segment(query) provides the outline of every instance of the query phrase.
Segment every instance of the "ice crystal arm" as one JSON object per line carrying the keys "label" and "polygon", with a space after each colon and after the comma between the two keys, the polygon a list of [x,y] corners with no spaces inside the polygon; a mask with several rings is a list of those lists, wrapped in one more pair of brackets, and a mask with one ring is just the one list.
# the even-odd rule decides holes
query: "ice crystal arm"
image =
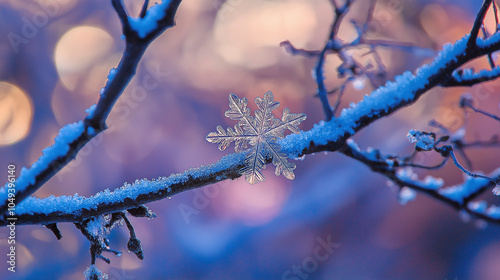
{"label": "ice crystal arm", "polygon": [[293,171],[296,167],[295,163],[288,162],[286,154],[281,151],[280,145],[275,142],[268,142],[268,147],[270,151],[272,154],[272,158],[273,158],[272,162],[275,167],[275,175],[278,176],[282,174],[286,178],[292,181],[295,177],[295,173],[294,175]]}
{"label": "ice crystal arm", "polygon": [[246,133],[256,135],[257,131],[253,125],[254,120],[250,113],[251,113],[250,109],[246,107],[249,101],[245,98],[240,99],[234,94],[230,94],[229,98],[229,102],[230,110],[225,111],[225,116],[233,120],[238,120],[240,126],[242,126]]}
{"label": "ice crystal arm", "polygon": [[280,106],[280,103],[275,101],[272,92],[268,91],[265,94],[263,99],[259,97],[255,97],[255,102],[258,108],[255,112],[255,126],[258,130],[260,134],[268,132],[271,127],[271,124],[276,124],[280,121],[276,119],[272,113],[272,111]]}
{"label": "ice crystal arm", "polygon": [[266,179],[263,175],[260,170],[265,169],[266,165],[266,159],[263,152],[263,145],[264,143],[260,140],[258,140],[254,147],[250,151],[247,155],[245,159],[245,166],[239,170],[240,174],[245,175],[245,180],[252,185],[256,183],[264,181]]}
{"label": "ice crystal arm", "polygon": [[246,149],[251,138],[249,136],[245,135],[243,131],[239,125],[235,125],[233,129],[228,127],[227,132],[221,126],[217,126],[217,131],[209,133],[206,138],[207,142],[216,143],[220,145],[218,147],[220,151],[224,150],[233,142],[235,142],[235,151],[238,152],[242,151],[245,147]]}

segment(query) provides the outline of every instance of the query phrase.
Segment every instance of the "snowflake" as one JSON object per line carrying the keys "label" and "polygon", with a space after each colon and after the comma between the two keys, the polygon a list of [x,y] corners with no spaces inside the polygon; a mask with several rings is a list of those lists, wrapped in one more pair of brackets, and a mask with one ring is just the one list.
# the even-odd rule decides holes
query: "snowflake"
{"label": "snowflake", "polygon": [[252,147],[246,154],[245,162],[245,166],[240,170],[240,174],[245,175],[246,182],[253,184],[266,180],[260,171],[266,167],[266,159],[272,159],[272,163],[276,166],[275,173],[278,177],[281,173],[288,179],[292,180],[296,177],[293,172],[296,166],[294,163],[288,162],[286,154],[282,152],[277,140],[284,137],[284,133],[287,129],[295,133],[299,133],[298,125],[307,118],[305,114],[292,114],[288,108],[283,110],[283,114],[281,120],[274,117],[272,111],[279,107],[279,102],[275,101],[272,92],[265,93],[264,98],[256,97],[255,102],[258,108],[255,112],[255,117],[250,116],[251,110],[247,108],[248,100],[245,98],[240,99],[235,94],[230,94],[229,99],[229,104],[230,110],[225,111],[225,116],[233,120],[240,121],[234,126],[234,130],[228,127],[227,132],[221,126],[217,126],[217,131],[209,133],[206,138],[209,142],[219,144],[219,150],[225,150],[233,141],[235,144],[235,151],[240,152],[247,148],[249,143]]}

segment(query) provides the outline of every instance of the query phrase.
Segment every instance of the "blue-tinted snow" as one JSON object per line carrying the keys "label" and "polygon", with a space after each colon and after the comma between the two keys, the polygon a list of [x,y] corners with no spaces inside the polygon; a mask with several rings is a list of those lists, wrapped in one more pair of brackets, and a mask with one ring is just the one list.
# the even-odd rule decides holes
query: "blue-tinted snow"
{"label": "blue-tinted snow", "polygon": [[430,150],[434,148],[434,138],[429,134],[414,130],[410,130],[407,136],[411,144],[416,142],[415,146],[421,150],[429,151]]}
{"label": "blue-tinted snow", "polygon": [[475,72],[471,69],[465,69],[459,74],[457,71],[453,72],[453,77],[456,81],[460,82],[474,80],[481,78],[494,78],[499,76],[500,74],[500,67],[496,67],[490,70],[483,69],[478,72]]}
{"label": "blue-tinted snow", "polygon": [[[476,178],[470,177],[464,174],[465,182],[461,184],[441,189],[439,191],[440,194],[449,198],[459,203],[463,203],[463,199],[476,192],[480,189],[492,182],[488,179],[484,178]],[[491,178],[496,177],[500,175],[500,168],[498,168],[489,175]]]}
{"label": "blue-tinted snow", "polygon": [[[42,156],[37,161],[32,164],[30,168],[23,167],[20,174],[15,183],[16,192],[21,192],[29,185],[35,183],[36,177],[39,174],[48,167],[48,165],[58,158],[67,154],[70,148],[69,144],[78,138],[84,132],[84,123],[81,121],[75,123],[69,124],[63,127],[55,138],[55,143],[42,151]],[[0,203],[6,204],[8,191],[7,192],[8,183],[2,188],[0,190]]]}
{"label": "blue-tinted snow", "polygon": [[416,191],[407,187],[402,187],[398,194],[398,199],[401,205],[405,205],[409,202],[415,200],[416,196]]}
{"label": "blue-tinted snow", "polygon": [[399,76],[395,77],[395,81],[390,81],[370,94],[365,96],[362,101],[355,104],[351,104],[350,108],[343,109],[340,116],[327,122],[315,125],[311,130],[297,134],[288,135],[285,139],[281,140],[282,150],[288,154],[291,159],[297,157],[302,151],[308,147],[311,141],[317,145],[323,145],[327,143],[336,141],[346,135],[353,135],[360,121],[364,117],[372,117],[388,111],[403,103],[413,100],[415,98],[417,91],[424,89],[428,83],[429,77],[437,74],[449,63],[456,61],[456,57],[465,51],[467,42],[469,35],[467,35],[453,44],[445,44],[432,63],[424,65],[416,70],[416,75],[408,71]]}
{"label": "blue-tinted snow", "polygon": [[108,279],[108,275],[107,274],[102,272],[96,265],[92,265],[86,269],[83,274],[84,274],[85,280],[95,279],[102,280]]}
{"label": "blue-tinted snow", "polygon": [[[370,94],[365,96],[362,101],[343,110],[340,116],[328,122],[321,122],[308,131],[289,135],[280,141],[283,150],[290,158],[296,158],[312,142],[317,145],[323,145],[329,142],[338,140],[346,135],[353,135],[362,117],[369,116],[374,116],[387,111],[403,103],[414,99],[417,91],[424,89],[427,85],[429,77],[435,75],[449,63],[455,61],[457,56],[464,52],[469,35],[467,35],[453,44],[446,44],[430,65],[424,65],[416,70],[416,75],[408,72],[396,77],[394,81],[390,81]],[[91,208],[99,203],[121,200],[127,197],[134,199],[137,195],[160,189],[168,189],[172,183],[188,180],[188,176],[199,177],[208,176],[213,173],[244,162],[244,154],[237,154],[228,155],[212,165],[189,170],[181,174],[174,174],[167,178],[160,178],[154,181],[138,180],[133,184],[126,184],[122,187],[112,192],[108,190],[98,193],[94,197],[87,198],[76,196],[49,197],[44,199],[28,198],[18,206],[17,213],[41,212],[45,213],[55,211],[66,213],[83,208]],[[156,27],[158,19],[162,17],[170,1],[165,1],[150,8],[145,18],[141,19],[129,19],[132,27],[144,37]],[[473,192],[478,186],[484,184],[486,179],[479,178],[475,179],[469,179],[462,185],[440,190],[443,194],[453,199],[459,200],[469,193]],[[35,180],[32,174],[34,167],[44,164],[36,162],[30,170],[23,168],[20,178],[20,187],[25,186],[27,182]],[[424,183],[415,182],[426,188],[436,189],[442,185],[442,180],[428,177]],[[478,39],[478,45],[486,47],[490,44],[500,40],[500,32],[487,39]],[[5,201],[8,195],[4,187],[0,192],[0,198]],[[403,172],[397,175],[402,179],[414,179]],[[46,162],[48,156],[41,162]],[[82,123],[79,128],[83,129]],[[500,169],[495,172],[500,173]]]}
{"label": "blue-tinted snow", "polygon": [[93,105],[84,111],[88,114],[89,119],[90,118],[92,118],[94,113],[95,113],[95,110],[97,106],[98,105],[94,104]]}
{"label": "blue-tinted snow", "polygon": [[145,18],[136,18],[130,17],[128,18],[131,28],[136,31],[140,38],[144,38],[147,36],[158,27],[158,21],[162,19],[165,15],[165,13],[170,4],[171,0],[162,0],[161,4],[156,4],[148,9]]}
{"label": "blue-tinted snow", "polygon": [[[32,213],[43,213],[47,214],[55,212],[66,213],[74,213],[82,209],[93,209],[100,204],[111,204],[117,202],[123,201],[127,198],[134,200],[141,194],[156,193],[160,190],[167,193],[177,193],[177,190],[172,190],[170,186],[174,184],[180,183],[199,178],[209,178],[213,173],[225,170],[235,165],[243,163],[245,159],[245,153],[235,153],[222,158],[214,164],[190,169],[180,174],[173,174],[168,177],[161,177],[154,180],[140,179],[131,184],[126,183],[121,187],[113,191],[107,189],[88,198],[76,194],[72,196],[60,196],[58,197],[52,196],[45,198],[39,198],[31,197],[27,198],[17,206],[16,211],[17,215]],[[226,177],[219,177],[218,180],[228,179]]]}
{"label": "blue-tinted snow", "polygon": [[430,176],[429,175],[425,177],[423,181],[418,179],[418,175],[410,168],[402,168],[404,169],[400,169],[396,172],[396,176],[402,181],[410,183],[419,187],[419,188],[432,190],[436,190],[442,187],[444,183],[443,179]]}

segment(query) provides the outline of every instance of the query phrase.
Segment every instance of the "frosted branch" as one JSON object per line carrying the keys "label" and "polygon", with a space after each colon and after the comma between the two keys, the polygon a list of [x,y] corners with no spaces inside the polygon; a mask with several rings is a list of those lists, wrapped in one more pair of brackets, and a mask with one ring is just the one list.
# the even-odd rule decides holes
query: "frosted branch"
{"label": "frosted branch", "polygon": [[[152,7],[153,12],[148,11],[143,20],[147,26],[146,30],[147,36],[142,36],[129,23],[130,19],[127,15],[121,0],[112,0],[113,5],[121,21],[126,43],[123,55],[116,69],[111,69],[105,87],[101,89],[98,102],[87,111],[89,115],[82,121],[64,126],[55,139],[55,143],[43,151],[43,155],[28,168],[23,168],[16,182],[15,202],[18,204],[37,190],[67,164],[74,159],[81,148],[98,134],[106,129],[106,120],[112,108],[134,75],[137,67],[148,45],[160,34],[168,28],[174,26],[174,17],[181,0],[169,0]],[[0,214],[5,214],[8,209],[8,183],[0,191]]]}
{"label": "frosted branch", "polygon": [[[471,35],[467,35],[454,43],[445,45],[432,62],[417,69],[415,73],[406,72],[364,97],[362,101],[343,110],[339,117],[316,125],[310,130],[290,135],[279,141],[282,150],[288,157],[293,158],[321,151],[337,151],[345,145],[347,139],[375,121],[417,101],[425,93],[451,77],[456,70],[466,63],[500,49],[500,33],[497,32],[488,38],[478,38],[474,47],[467,44]],[[142,204],[165,198],[186,190],[200,187],[228,179],[234,179],[240,176],[238,171],[245,165],[245,153],[236,153],[225,157],[211,165],[189,170],[181,174],[175,174],[168,177],[150,181],[142,180],[129,184],[112,192],[108,190],[89,198],[76,196],[68,197],[30,198],[18,205],[18,224],[49,224],[59,222],[79,221],[87,218],[137,207]],[[89,124],[96,124],[95,112],[90,112],[84,123],[83,135],[87,135]],[[116,93],[109,89],[116,85],[125,86],[128,81],[117,82],[116,75],[105,87],[104,92]],[[495,184],[481,177],[473,180],[486,180],[484,185]],[[130,71],[119,66],[117,75],[123,75],[121,71]],[[100,126],[91,125],[91,127],[99,130]],[[394,180],[401,180],[393,174]],[[433,192],[429,192],[433,196],[438,196]],[[35,178],[37,184],[39,178]]]}
{"label": "frosted branch", "polygon": [[373,171],[384,176],[400,188],[400,199],[403,199],[402,203],[406,203],[405,197],[401,197],[401,193],[407,188],[430,196],[460,211],[464,211],[478,218],[495,223],[500,223],[500,215],[491,215],[485,211],[478,211],[478,209],[473,207],[472,200],[487,190],[496,186],[495,181],[500,181],[500,167],[487,176],[477,177],[466,177],[464,183],[458,185],[447,187],[443,187],[443,180],[428,176],[423,180],[419,180],[416,174],[409,169],[400,169],[405,165],[401,164],[391,156],[380,155],[374,156],[373,153],[361,151],[353,141],[349,140],[339,151],[339,152],[364,164]]}
{"label": "frosted branch", "polygon": [[451,77],[447,80],[442,83],[441,86],[446,87],[466,86],[467,87],[480,83],[493,80],[500,76],[500,68],[498,66],[490,70],[486,70],[484,69],[478,72],[474,72],[473,69],[461,69],[454,71]]}

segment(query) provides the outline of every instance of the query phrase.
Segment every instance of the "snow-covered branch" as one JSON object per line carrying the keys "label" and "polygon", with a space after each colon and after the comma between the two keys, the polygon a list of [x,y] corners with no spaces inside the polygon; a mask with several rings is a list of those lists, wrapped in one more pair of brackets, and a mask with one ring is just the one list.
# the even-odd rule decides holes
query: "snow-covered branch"
{"label": "snow-covered branch", "polygon": [[148,2],[146,1],[142,12],[139,18],[128,17],[121,0],[112,0],[113,5],[121,21],[126,44],[122,58],[117,67],[110,70],[105,87],[101,89],[98,102],[88,110],[88,116],[82,121],[64,126],[59,132],[53,145],[43,150],[43,155],[28,168],[22,168],[20,176],[16,179],[16,191],[13,198],[8,192],[8,183],[0,189],[0,214],[7,214],[9,199],[14,199],[17,205],[37,190],[67,164],[74,159],[81,148],[98,134],[106,129],[106,120],[112,108],[134,75],[137,67],[145,51],[151,42],[160,34],[168,28],[174,26],[174,17],[181,0],[169,0],[153,6],[145,12]]}
{"label": "snow-covered branch", "polygon": [[[345,146],[340,149],[339,152],[364,164],[373,171],[384,176],[399,188],[399,200],[404,204],[415,198],[415,191],[428,195],[444,203],[449,205],[457,210],[466,212],[475,217],[486,220],[491,222],[500,223],[500,208],[493,206],[488,207],[479,212],[475,206],[478,202],[471,201],[487,190],[496,186],[496,182],[500,182],[500,167],[487,176],[474,176],[464,175],[465,178],[463,183],[455,186],[443,187],[444,183],[442,179],[439,179],[429,176],[422,180],[418,179],[418,175],[410,169],[405,167],[410,165],[405,164],[404,159],[394,156],[381,155],[377,150],[361,151],[357,145],[351,140],[348,140]],[[412,167],[426,168],[423,166],[413,166]]]}
{"label": "snow-covered branch", "polygon": [[[346,140],[357,132],[375,121],[417,101],[424,93],[448,80],[452,79],[461,66],[475,59],[489,54],[500,49],[500,31],[487,38],[474,38],[474,44],[470,43],[473,36],[469,34],[452,44],[445,45],[432,62],[417,69],[414,73],[406,72],[363,98],[363,100],[342,111],[339,117],[333,117],[330,121],[318,123],[310,130],[288,136],[280,141],[281,151],[293,158],[321,151],[340,151],[346,154],[345,146]],[[100,215],[117,212],[136,207],[145,203],[166,198],[183,191],[228,179],[234,179],[240,176],[239,171],[245,164],[245,152],[228,155],[213,164],[155,180],[140,180],[112,191],[105,191],[88,198],[77,196],[68,197],[30,198],[18,204],[17,212],[18,224],[50,224],[58,222],[74,222]],[[28,170],[24,170],[18,182],[22,183],[18,188],[22,190],[22,195],[26,196],[30,194],[62,167],[53,168],[51,163],[65,164],[78,152],[75,146],[84,144],[93,136],[104,129],[103,122],[116,99],[133,75],[140,57],[145,49],[137,41],[146,40],[142,43],[146,45],[159,34],[158,30],[167,28],[172,21],[159,20],[159,14],[173,18],[179,1],[167,1],[146,12],[143,19],[136,19],[135,24],[126,14],[119,0],[112,1],[122,21],[127,43],[126,53],[130,51],[139,57],[131,62],[125,55],[116,72],[112,71],[96,108],[89,111],[89,116],[82,122],[75,124],[70,135],[66,135],[64,127],[56,140],[65,148],[48,148],[59,150],[69,150],[63,157],[50,158],[54,153],[50,150]],[[132,69],[123,69],[126,63],[132,63]],[[137,26],[143,26],[144,33],[137,32]],[[490,1],[486,1],[482,8],[489,6]],[[152,25],[160,29],[148,29]],[[393,180],[400,180],[395,174]],[[341,13],[344,8],[337,8]],[[475,180],[486,180],[481,177]],[[487,184],[495,184],[490,180]],[[166,9],[163,14],[161,7]],[[4,219],[8,213],[3,213]]]}
{"label": "snow-covered branch", "polygon": [[[417,69],[415,74],[407,72],[374,91],[357,104],[343,110],[339,117],[316,125],[310,130],[288,136],[279,142],[281,146],[281,150],[291,158],[295,158],[320,151],[340,151],[345,154],[353,153],[345,150],[346,140],[357,132],[375,121],[417,101],[422,95],[448,78],[462,65],[476,58],[487,54],[494,50],[500,49],[500,35],[495,35],[487,39],[477,39],[478,46],[473,46],[471,51],[467,44],[471,35],[466,36],[452,44],[447,44],[432,62]],[[19,224],[49,224],[59,222],[73,222],[99,215],[121,211],[138,206],[145,203],[166,198],[186,190],[200,187],[228,179],[234,179],[241,176],[238,171],[245,165],[245,153],[234,153],[223,158],[214,164],[189,170],[181,174],[175,174],[168,177],[149,181],[145,180],[137,181],[133,184],[128,184],[114,191],[105,191],[88,198],[78,196],[68,197],[30,198],[19,204],[17,211]],[[394,173],[390,180],[398,180],[407,185],[412,182],[404,182]],[[481,182],[489,186],[494,183],[483,178],[476,178]],[[434,197],[440,193],[423,190]],[[456,207],[457,203],[450,200],[448,203]],[[419,184],[414,184],[414,188],[418,188]]]}

